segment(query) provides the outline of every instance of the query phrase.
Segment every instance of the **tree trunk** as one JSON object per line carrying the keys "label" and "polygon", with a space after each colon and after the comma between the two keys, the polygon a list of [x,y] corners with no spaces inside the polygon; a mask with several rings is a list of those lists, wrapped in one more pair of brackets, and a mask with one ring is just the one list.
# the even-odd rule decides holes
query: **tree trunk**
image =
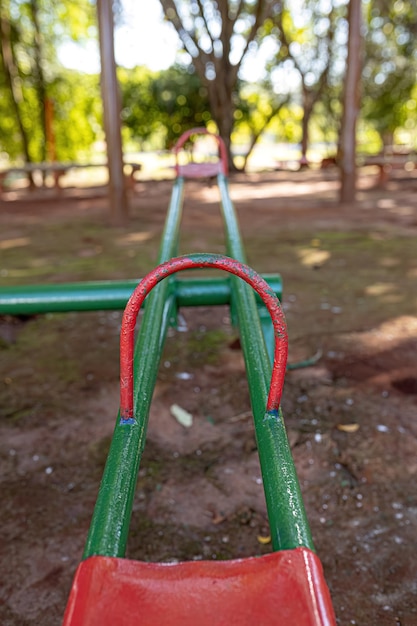
{"label": "tree trunk", "polygon": [[[228,159],[228,166],[230,171],[237,171],[233,160],[231,148],[231,137],[234,121],[233,113],[234,109],[233,102],[233,87],[229,84],[227,80],[221,81],[217,81],[205,79],[205,83],[207,87],[211,111],[213,118],[217,125],[219,134],[225,143]],[[223,76],[230,76],[230,65],[228,59],[219,59],[218,65],[216,71]]]}
{"label": "tree trunk", "polygon": [[213,117],[218,127],[218,131],[220,136],[224,142],[227,154],[229,171],[233,172],[238,171],[234,163],[231,147],[231,135],[233,127],[233,116],[231,113],[231,107],[218,102],[215,104],[211,103]]}
{"label": "tree trunk", "polygon": [[[24,157],[27,163],[31,163],[31,158],[29,150],[29,144],[27,134],[22,119],[19,106],[23,100],[23,96],[18,69],[14,56],[11,42],[10,29],[10,23],[8,17],[3,12],[3,7],[0,7],[0,45],[1,55],[3,62],[6,82],[9,89],[12,104],[15,114],[21,140]],[[34,185],[33,178],[30,172],[27,177],[32,188]]]}
{"label": "tree trunk", "polygon": [[289,98],[288,97],[277,106],[274,106],[271,112],[266,118],[262,127],[256,131],[252,130],[251,139],[249,143],[248,149],[244,157],[244,163],[241,171],[245,171],[246,169],[249,158],[256,144],[272,120],[279,112],[284,105],[288,102]]}
{"label": "tree trunk", "polygon": [[301,166],[307,166],[307,152],[309,144],[309,124],[312,112],[312,108],[308,102],[307,104],[308,94],[304,99],[303,116],[301,125],[302,129],[301,144],[301,157],[300,162]]}
{"label": "tree trunk", "polygon": [[42,51],[42,36],[38,16],[39,12],[37,0],[30,0],[30,6],[34,30],[34,59],[36,71],[36,89],[38,96],[40,111],[40,123],[43,135],[43,140],[41,144],[41,150],[40,161],[46,161],[47,153],[47,132],[46,109],[47,87],[42,65],[42,60],[43,56]]}
{"label": "tree trunk", "polygon": [[[206,3],[199,0],[194,3],[183,3],[179,0],[160,0],[166,17],[174,26],[185,48],[192,58],[192,62],[201,80],[208,89],[211,113],[227,150],[230,171],[236,171],[231,152],[231,137],[233,126],[235,105],[233,97],[237,82],[238,72],[245,56],[267,18],[273,15],[276,4],[270,0],[258,0],[253,3],[240,2],[234,3],[224,0],[212,3],[215,15],[209,15],[211,3]],[[237,33],[245,45],[238,62],[232,65],[230,61],[231,42]],[[246,33],[242,33],[240,26],[244,22],[250,25]],[[181,5],[188,6],[190,15],[186,16],[187,9],[178,11]],[[209,10],[205,10],[207,5]]]}
{"label": "tree trunk", "polygon": [[119,88],[117,80],[114,50],[114,19],[112,5],[112,0],[98,0],[97,5],[99,29],[99,34],[101,65],[101,86],[103,105],[104,126],[107,146],[107,153],[109,180],[110,215],[112,224],[116,226],[126,225],[128,218],[128,209],[127,196],[123,168],[123,159],[120,116],[121,106]]}
{"label": "tree trunk", "polygon": [[349,32],[348,41],[348,50],[343,107],[343,114],[341,131],[339,160],[341,173],[340,203],[354,202],[356,197],[356,126],[360,103],[361,53],[362,42],[361,33],[361,0],[350,0],[348,11]]}

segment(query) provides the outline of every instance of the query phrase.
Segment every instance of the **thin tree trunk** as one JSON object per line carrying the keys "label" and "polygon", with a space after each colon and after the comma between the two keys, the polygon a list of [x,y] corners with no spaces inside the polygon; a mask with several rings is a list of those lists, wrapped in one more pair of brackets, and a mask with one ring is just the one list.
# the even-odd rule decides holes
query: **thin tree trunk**
{"label": "thin tree trunk", "polygon": [[[4,8],[0,3],[0,47],[6,82],[9,89],[11,100],[17,123],[21,140],[23,153],[27,163],[31,163],[31,158],[29,150],[29,144],[27,134],[22,119],[20,109],[20,105],[23,101],[23,96],[20,78],[11,43],[11,32],[9,18],[3,13]],[[34,184],[32,174],[28,172],[28,178],[31,188]]]}
{"label": "thin tree trunk", "polygon": [[114,50],[114,18],[111,0],[97,0],[101,65],[101,85],[103,105],[104,125],[107,147],[107,153],[109,180],[110,215],[113,225],[119,226],[126,225],[128,218],[128,207],[123,168],[123,155],[122,148],[120,114],[121,108],[119,88],[117,80]]}
{"label": "thin tree trunk", "polygon": [[[231,135],[234,123],[232,101],[232,87],[225,82],[219,84],[219,81],[205,79],[205,83],[207,87],[211,113],[217,125],[219,133],[225,144],[228,157],[228,166],[230,171],[237,171],[232,158],[231,144]],[[229,74],[227,66],[216,70],[225,75]],[[224,58],[218,61],[224,61]]]}
{"label": "thin tree trunk", "polygon": [[348,52],[345,85],[339,159],[341,171],[340,203],[354,202],[356,198],[356,126],[360,103],[361,51],[362,44],[361,29],[361,0],[350,0],[348,11],[349,30],[348,43]]}
{"label": "thin tree trunk", "polygon": [[40,123],[43,135],[43,140],[41,146],[41,161],[46,161],[47,155],[47,130],[46,109],[47,87],[42,65],[43,52],[42,49],[42,35],[39,20],[39,10],[37,0],[30,0],[30,6],[34,30],[34,60],[36,72],[36,90],[38,94],[38,98],[40,110]]}
{"label": "thin tree trunk", "polygon": [[266,118],[262,128],[257,131],[253,131],[252,134],[248,149],[245,155],[243,164],[242,171],[245,171],[246,169],[249,158],[256,144],[274,117],[278,114],[281,109],[288,101],[288,99],[286,99],[277,106],[275,106],[271,112]]}
{"label": "thin tree trunk", "polygon": [[301,165],[307,165],[307,152],[309,144],[309,124],[312,112],[312,108],[307,105],[304,105],[303,117],[301,124],[302,129],[301,144],[301,159],[300,161]]}
{"label": "thin tree trunk", "polygon": [[312,109],[311,99],[311,95],[305,84],[304,75],[301,76],[302,84],[302,94],[303,116],[301,122],[301,158],[300,162],[301,166],[307,165],[307,154],[309,139],[309,123],[311,115]]}

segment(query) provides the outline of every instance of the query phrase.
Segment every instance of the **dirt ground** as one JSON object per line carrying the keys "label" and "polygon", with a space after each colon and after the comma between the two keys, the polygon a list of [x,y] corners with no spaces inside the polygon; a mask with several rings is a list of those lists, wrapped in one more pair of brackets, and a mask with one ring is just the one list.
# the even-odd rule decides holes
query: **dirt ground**
{"label": "dirt ground", "polygon": [[[378,188],[372,172],[361,177],[357,204],[341,208],[337,202],[337,172],[326,170],[238,175],[231,180],[231,195],[237,210],[249,263],[260,272],[281,272],[284,285],[283,304],[289,328],[291,364],[316,356],[314,366],[294,368],[287,373],[282,407],[317,552],[322,561],[340,625],[417,626],[417,417],[417,177],[393,178],[384,189]],[[122,313],[115,311],[0,317],[0,558],[0,622],[3,626],[54,625],[61,622],[73,575],[81,557],[118,408],[118,336]],[[269,553],[268,526],[243,361],[226,308],[183,310],[180,328],[169,332],[151,410],[147,443],[139,475],[128,547],[129,558],[157,561],[234,558]],[[154,266],[172,185],[171,181],[141,182],[130,199],[132,219],[127,229],[112,229],[107,223],[108,206],[102,190],[68,190],[58,198],[50,191],[29,196],[24,191],[8,192],[0,203],[0,286],[139,277]],[[224,252],[217,188],[211,185],[190,181],[186,189],[180,252]],[[175,403],[193,415],[192,427],[182,426],[170,412]]]}

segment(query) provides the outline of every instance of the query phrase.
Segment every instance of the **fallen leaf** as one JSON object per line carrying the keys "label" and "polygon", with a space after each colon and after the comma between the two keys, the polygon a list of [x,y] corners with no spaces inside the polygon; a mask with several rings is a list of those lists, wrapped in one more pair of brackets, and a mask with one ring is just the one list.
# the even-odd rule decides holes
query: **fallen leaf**
{"label": "fallen leaf", "polygon": [[191,427],[193,422],[193,415],[188,412],[177,404],[173,404],[170,408],[170,412],[181,425],[187,428]]}
{"label": "fallen leaf", "polygon": [[226,520],[226,516],[223,515],[219,513],[214,513],[213,515],[212,522],[215,526],[216,525],[220,524]]}
{"label": "fallen leaf", "polygon": [[263,545],[269,544],[271,541],[271,537],[270,535],[266,536],[258,535],[257,538],[258,542]]}
{"label": "fallen leaf", "polygon": [[352,423],[348,424],[338,424],[337,427],[338,430],[349,433],[353,433],[357,431],[360,427],[360,425],[356,423]]}

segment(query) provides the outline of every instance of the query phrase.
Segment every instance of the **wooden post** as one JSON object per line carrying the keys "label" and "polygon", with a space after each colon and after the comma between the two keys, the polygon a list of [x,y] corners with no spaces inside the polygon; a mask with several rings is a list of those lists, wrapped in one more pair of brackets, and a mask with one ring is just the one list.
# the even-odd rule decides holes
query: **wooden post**
{"label": "wooden post", "polygon": [[107,147],[107,157],[109,177],[109,187],[110,215],[112,224],[117,226],[126,225],[128,218],[128,207],[123,168],[123,157],[121,135],[120,110],[121,111],[119,89],[117,80],[114,47],[114,20],[112,4],[112,0],[97,0],[97,4],[101,65],[101,88],[103,104],[104,125]]}
{"label": "wooden post", "polygon": [[349,32],[348,41],[348,50],[343,107],[343,115],[340,142],[340,153],[339,157],[341,173],[340,203],[354,202],[356,197],[356,124],[360,106],[360,86],[362,63],[362,55],[361,16],[362,4],[361,0],[350,0],[348,11]]}

